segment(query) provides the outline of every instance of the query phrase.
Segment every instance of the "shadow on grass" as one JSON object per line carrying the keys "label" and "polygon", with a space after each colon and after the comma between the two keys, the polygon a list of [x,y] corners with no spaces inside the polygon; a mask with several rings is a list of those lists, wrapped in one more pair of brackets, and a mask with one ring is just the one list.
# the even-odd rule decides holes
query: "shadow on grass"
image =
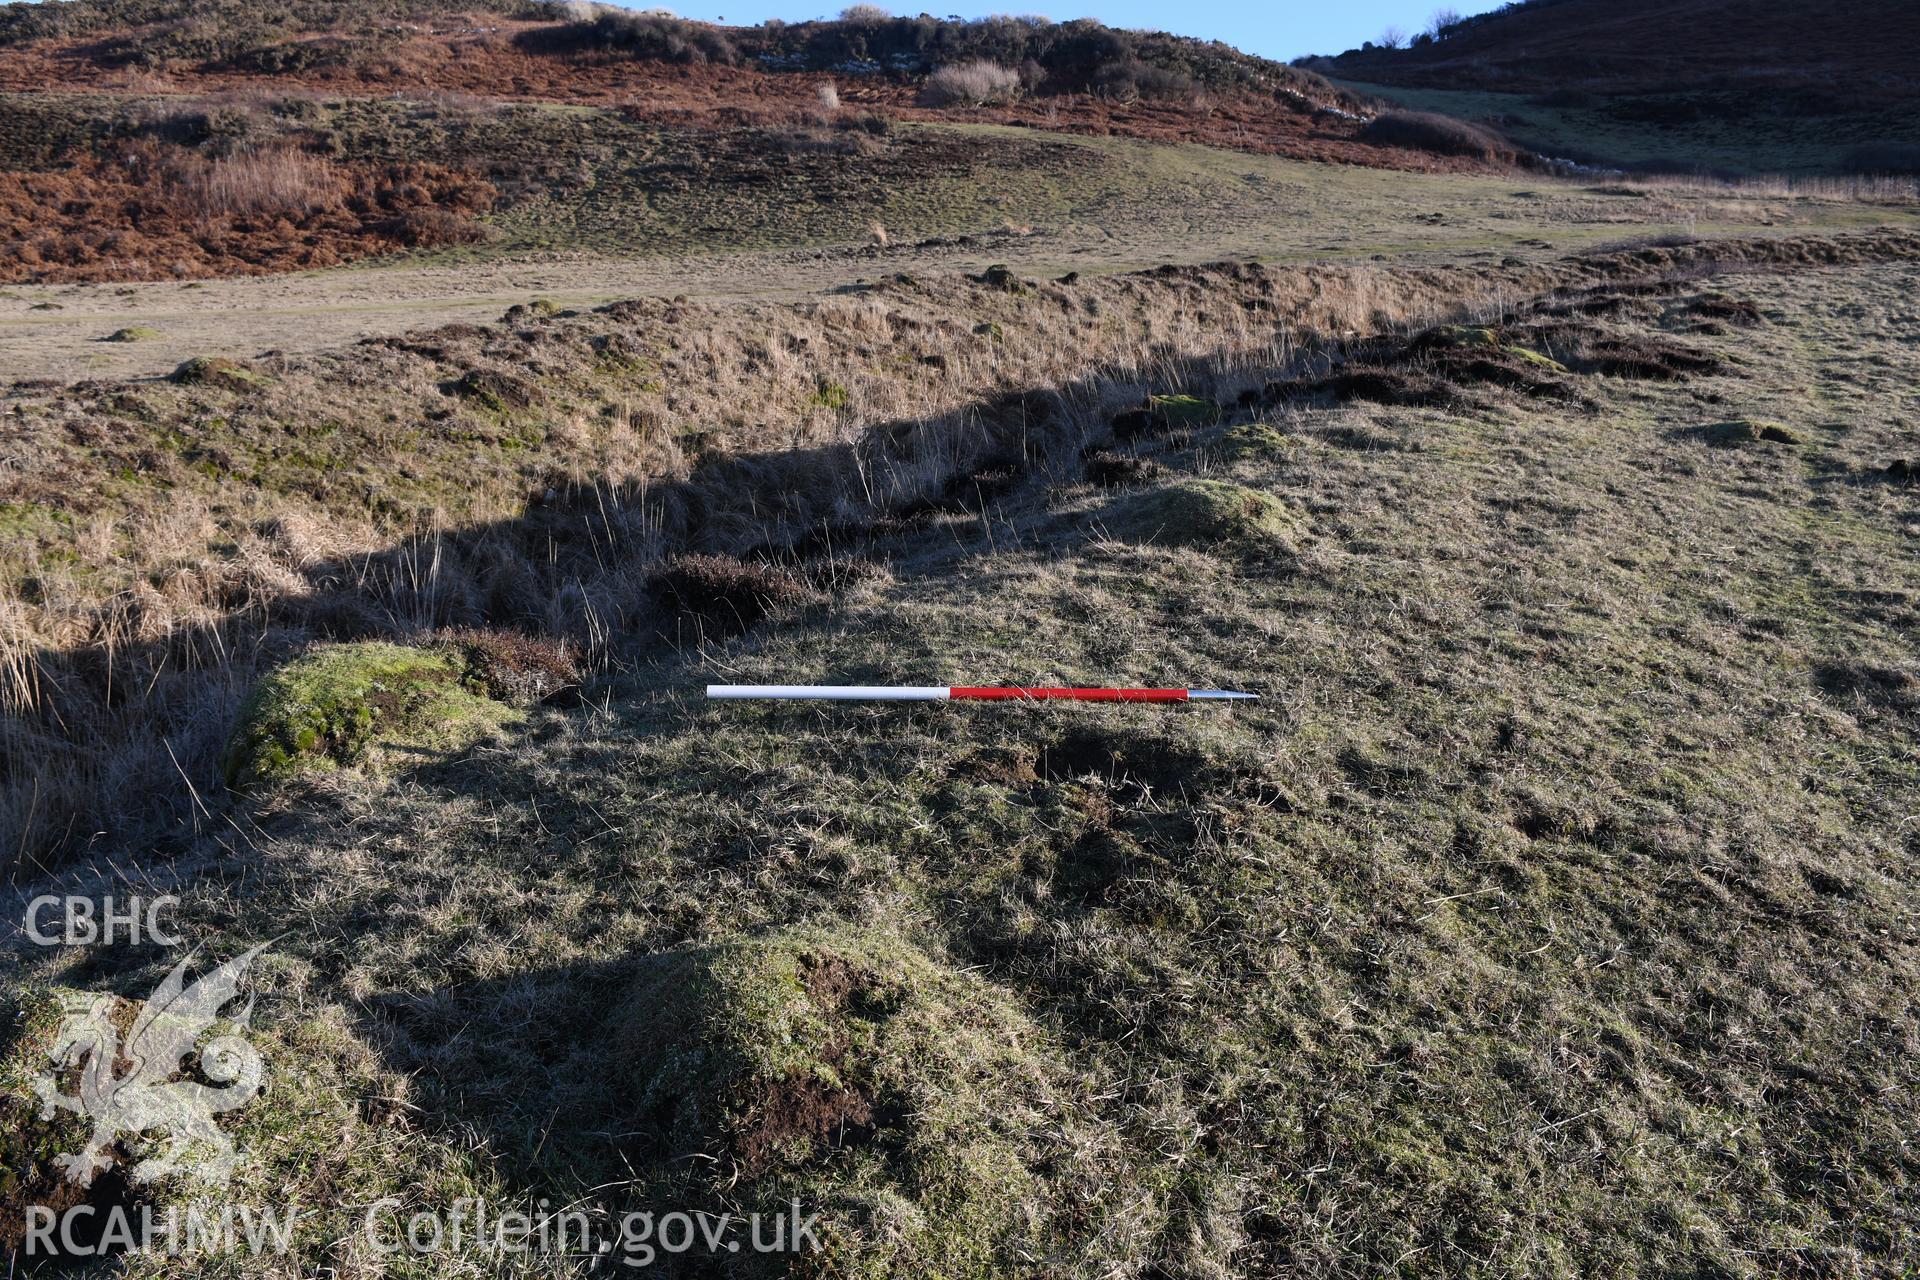
{"label": "shadow on grass", "polygon": [[[425,530],[376,554],[274,567],[269,574],[236,563],[221,580],[196,585],[203,597],[178,610],[154,595],[115,597],[72,647],[11,654],[24,704],[7,717],[0,747],[6,782],[0,805],[19,825],[7,838],[16,880],[81,856],[180,851],[226,807],[220,758],[240,703],[257,676],[317,641],[419,640],[447,627],[495,628],[566,640],[600,666],[640,663],[749,625],[764,610],[722,599],[713,610],[661,589],[658,570],[675,556],[729,556],[827,587],[872,557],[876,542],[944,514],[981,513],[1030,479],[1071,475],[1088,443],[1108,438],[1107,412],[1146,389],[1136,370],[1100,369],[1071,384],[1009,392],[933,418],[883,422],[842,443],[698,458],[684,479],[622,486],[592,485],[539,494],[519,518],[453,530]],[[1220,380],[1220,360],[1150,352],[1154,390],[1208,390]]]}

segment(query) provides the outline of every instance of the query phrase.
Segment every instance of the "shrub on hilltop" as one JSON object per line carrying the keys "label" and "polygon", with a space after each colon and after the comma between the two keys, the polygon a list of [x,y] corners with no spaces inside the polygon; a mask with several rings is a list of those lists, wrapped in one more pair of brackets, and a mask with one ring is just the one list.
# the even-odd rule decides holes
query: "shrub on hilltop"
{"label": "shrub on hilltop", "polygon": [[1178,69],[1154,65],[1134,56],[1105,64],[1093,76],[1092,87],[1099,95],[1110,100],[1126,102],[1141,99],[1176,100],[1193,96],[1198,87],[1191,75]]}
{"label": "shrub on hilltop", "polygon": [[734,66],[740,59],[740,53],[722,28],[661,13],[603,9],[586,24],[585,41],[598,47],[622,51],[636,57],[684,64],[715,63]]}

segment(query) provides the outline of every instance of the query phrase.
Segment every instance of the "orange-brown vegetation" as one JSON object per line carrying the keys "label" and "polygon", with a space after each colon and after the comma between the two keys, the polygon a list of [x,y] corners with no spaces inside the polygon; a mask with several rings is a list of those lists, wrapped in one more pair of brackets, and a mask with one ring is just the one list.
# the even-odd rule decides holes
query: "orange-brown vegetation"
{"label": "orange-brown vegetation", "polygon": [[0,91],[28,92],[56,82],[68,89],[138,93],[160,87],[173,96],[308,90],[348,95],[447,93],[488,99],[591,103],[614,106],[647,121],[702,126],[789,124],[814,121],[820,111],[820,86],[831,82],[844,109],[908,120],[963,120],[1159,141],[1183,141],[1297,158],[1427,171],[1473,168],[1471,158],[1429,155],[1400,145],[1375,145],[1361,138],[1358,114],[1332,112],[1288,91],[1199,91],[1184,97],[1131,99],[1088,93],[1029,96],[977,106],[923,106],[919,82],[889,76],[777,71],[709,61],[685,64],[609,57],[604,51],[561,48],[525,36],[551,29],[551,24],[500,24],[492,29],[418,33],[363,60],[328,62],[269,74],[211,65],[172,65],[160,77],[96,60],[97,42],[49,41],[0,49]]}
{"label": "orange-brown vegetation", "polygon": [[490,209],[496,193],[485,180],[436,164],[347,165],[284,149],[209,158],[185,149],[129,146],[115,155],[85,155],[58,172],[0,172],[0,281],[46,280],[95,281],[164,276],[186,279],[324,267],[403,247],[468,240],[484,233],[469,216]]}
{"label": "orange-brown vegetation", "polygon": [[[1511,148],[1426,148],[1418,138],[1368,135],[1362,102],[1309,74],[1206,46],[1068,25],[1098,52],[1054,69],[956,56],[970,42],[1029,39],[1027,25],[911,23],[888,39],[931,39],[920,61],[883,70],[867,55],[817,70],[850,39],[815,23],[795,54],[773,29],[736,30],[639,16],[574,23],[453,14],[402,26],[333,30],[290,28],[230,39],[188,39],[176,25],[107,30],[94,21],[0,44],[0,92],[18,93],[36,123],[5,143],[6,169],[0,169],[0,280],[50,282],[245,274],[322,267],[401,248],[472,240],[484,234],[470,216],[489,209],[498,193],[479,177],[487,166],[393,148],[373,156],[343,154],[298,131],[300,95],[359,100],[400,95],[459,103],[560,102],[615,108],[636,122],[696,130],[813,130],[839,123],[835,151],[871,153],[862,123],[963,121],[1166,142],[1187,142],[1302,159],[1423,171],[1501,168],[1517,159]],[[281,116],[268,141],[244,137],[248,120]],[[953,79],[969,80],[963,92],[936,91]]]}

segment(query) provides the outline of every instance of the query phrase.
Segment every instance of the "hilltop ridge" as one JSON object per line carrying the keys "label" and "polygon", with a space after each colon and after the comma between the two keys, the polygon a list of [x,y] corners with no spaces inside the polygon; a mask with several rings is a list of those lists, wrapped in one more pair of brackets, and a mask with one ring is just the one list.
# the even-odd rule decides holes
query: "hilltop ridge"
{"label": "hilltop ridge", "polygon": [[305,0],[268,10],[230,0],[53,0],[0,6],[0,48],[52,47],[73,73],[124,68],[207,74],[248,72],[279,77],[377,75],[383,62],[406,59],[407,46],[423,38],[496,36],[531,56],[611,62],[734,66],[772,72],[820,72],[918,82],[941,67],[987,59],[1018,74],[1017,90],[1034,97],[1086,92],[1114,102],[1188,100],[1201,93],[1282,93],[1318,107],[1357,109],[1362,103],[1308,71],[1241,52],[1226,44],[1157,32],[1118,30],[1087,18],[1058,23],[1042,18],[998,16],[975,20],[880,16],[734,27],[607,5],[494,0],[362,0],[336,4]]}
{"label": "hilltop ridge", "polygon": [[1496,120],[1515,136],[1555,153],[1627,163],[1667,161],[1657,167],[1706,169],[1912,172],[1920,168],[1920,82],[1910,70],[1920,43],[1920,7],[1895,0],[1528,0],[1434,28],[1398,48],[1370,43],[1336,56],[1301,59],[1299,65],[1425,107]]}
{"label": "hilltop ridge", "polygon": [[1834,94],[1920,94],[1911,74],[1912,57],[1920,44],[1920,9],[1899,0],[1528,0],[1450,23],[1397,49],[1370,45],[1327,60],[1346,78],[1437,88],[1494,88],[1533,92],[1576,89],[1600,93],[1664,92],[1735,87],[1824,87]]}

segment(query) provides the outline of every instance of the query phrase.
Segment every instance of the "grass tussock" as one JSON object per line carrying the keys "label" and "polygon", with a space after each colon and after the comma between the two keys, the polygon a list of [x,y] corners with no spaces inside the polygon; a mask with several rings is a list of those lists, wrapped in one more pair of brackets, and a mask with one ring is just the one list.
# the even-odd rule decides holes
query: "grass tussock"
{"label": "grass tussock", "polygon": [[415,765],[434,757],[456,754],[509,727],[516,719],[508,705],[469,685],[463,653],[450,647],[419,648],[376,642],[325,646],[269,674],[247,698],[223,765],[229,785],[246,790],[267,789],[307,772],[373,766],[398,761]]}
{"label": "grass tussock", "polygon": [[790,571],[776,566],[745,562],[731,557],[712,554],[681,556],[669,560],[649,577],[648,586],[660,602],[716,638],[747,631],[764,619],[797,607],[816,597],[806,582]]}
{"label": "grass tussock", "polygon": [[1300,523],[1284,504],[1268,494],[1236,484],[1215,480],[1191,479],[1177,482],[1135,501],[1126,513],[1127,524],[1146,540],[1180,546],[1220,547],[1225,545],[1285,547],[1287,540],[1300,532]]}
{"label": "grass tussock", "polygon": [[458,650],[463,662],[462,683],[467,689],[508,705],[523,708],[576,694],[584,674],[571,647],[561,640],[512,631],[461,626],[436,635],[435,643]]}

